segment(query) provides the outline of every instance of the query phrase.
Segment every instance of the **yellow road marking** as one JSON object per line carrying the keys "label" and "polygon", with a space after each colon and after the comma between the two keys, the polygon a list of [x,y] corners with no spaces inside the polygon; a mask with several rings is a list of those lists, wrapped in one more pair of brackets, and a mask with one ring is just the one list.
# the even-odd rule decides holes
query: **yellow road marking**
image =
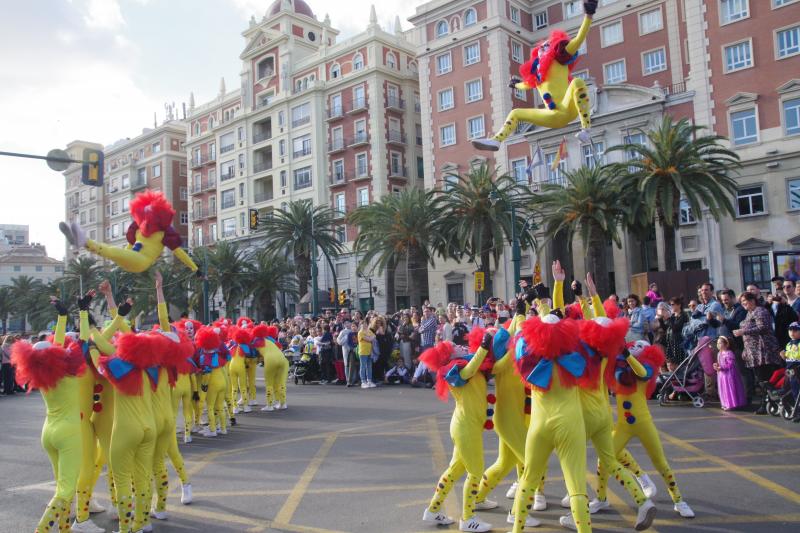
{"label": "yellow road marking", "polygon": [[[784,455],[790,454],[793,455],[800,455],[800,448],[791,448],[793,449],[777,450],[758,452],[745,452],[722,456],[725,459],[733,459],[755,457],[765,456]],[[696,462],[703,461],[703,458],[694,456],[684,456],[682,457],[674,457],[670,458],[670,461],[675,462]]]}
{"label": "yellow road marking", "polygon": [[769,430],[789,438],[795,439],[800,438],[800,433],[775,426],[756,418],[752,414],[748,415],[737,413],[729,413],[731,417],[752,425]]}
{"label": "yellow road marking", "polygon": [[[716,437],[708,438],[686,439],[682,440],[682,442],[691,443],[705,443],[710,442],[733,441],[749,441],[772,440],[785,439],[785,436],[777,435],[771,436],[755,436],[733,437]],[[800,438],[800,435],[796,435],[795,438]]]}

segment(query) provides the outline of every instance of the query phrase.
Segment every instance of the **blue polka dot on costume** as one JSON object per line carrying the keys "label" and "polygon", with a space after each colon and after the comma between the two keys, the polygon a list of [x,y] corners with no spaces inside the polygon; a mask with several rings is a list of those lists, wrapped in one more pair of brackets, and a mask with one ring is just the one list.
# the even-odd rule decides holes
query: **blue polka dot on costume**
{"label": "blue polka dot on costume", "polygon": [[636,420],[635,416],[632,416],[627,417],[626,420],[628,424],[634,424]]}
{"label": "blue polka dot on costume", "polygon": [[632,403],[629,401],[624,401],[623,404],[623,408],[626,409],[626,410],[631,408],[632,407]]}

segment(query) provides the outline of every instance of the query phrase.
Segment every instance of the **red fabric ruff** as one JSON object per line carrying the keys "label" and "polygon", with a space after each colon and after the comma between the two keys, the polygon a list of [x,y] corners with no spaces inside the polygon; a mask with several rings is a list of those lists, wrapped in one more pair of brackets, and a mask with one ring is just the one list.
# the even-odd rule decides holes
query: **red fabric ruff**
{"label": "red fabric ruff", "polygon": [[491,419],[487,419],[484,424],[484,428],[487,430],[492,430],[494,427],[493,421]]}
{"label": "red fabric ruff", "polygon": [[159,231],[166,231],[171,225],[175,215],[175,211],[170,203],[162,193],[148,190],[138,194],[130,203],[130,212],[142,235],[148,237]]}
{"label": "red fabric ruff", "polygon": [[236,326],[240,328],[247,327],[247,328],[251,328],[255,325],[252,319],[244,316],[239,318],[236,322]]}
{"label": "red fabric ruff", "polygon": [[12,344],[11,363],[15,368],[15,378],[18,385],[23,386],[28,386],[29,392],[34,389],[48,390],[56,386],[63,377],[77,375],[78,370],[82,372],[83,368],[79,366],[76,371],[76,364],[66,350],[60,346],[54,345],[47,348],[37,350],[29,343],[22,340]]}
{"label": "red fabric ruff", "polygon": [[580,304],[576,302],[565,307],[565,312],[566,310],[565,317],[568,318],[578,320],[584,319],[583,311]]}
{"label": "red fabric ruff", "polygon": [[620,309],[616,302],[610,298],[608,298],[603,302],[603,306],[605,311],[608,318],[612,319],[616,319],[620,314]]}
{"label": "red fabric ruff", "polygon": [[135,368],[120,379],[116,379],[108,368],[108,364],[115,357],[109,357],[101,354],[98,365],[104,375],[117,391],[129,396],[140,396],[143,391],[142,386],[143,382],[142,377],[142,370]]}
{"label": "red fabric ruff", "polygon": [[[519,67],[519,72],[522,79],[528,86],[532,88],[536,87],[547,80],[552,62],[560,59],[559,52],[565,45],[560,43],[569,42],[569,37],[563,30],[554,30],[546,41],[542,41],[535,47],[531,50],[530,59]],[[549,49],[545,55],[539,61],[538,69],[532,70],[533,64],[538,58],[540,49],[545,43],[549,43]],[[568,66],[570,72],[574,69],[575,61]],[[537,70],[541,78],[541,82],[536,76]]]}
{"label": "red fabric ruff", "polygon": [[194,342],[197,347],[210,351],[218,349],[221,343],[221,340],[219,334],[215,332],[213,328],[205,326],[196,331]]}
{"label": "red fabric ruff", "polygon": [[599,385],[600,372],[602,364],[602,358],[610,358],[610,363],[606,365],[605,380],[608,384],[609,373],[613,374],[615,366],[616,356],[621,353],[625,345],[625,339],[629,326],[629,320],[625,317],[614,319],[608,326],[604,326],[593,320],[582,321],[580,325],[580,339],[596,352],[594,357],[587,357],[587,367],[584,375],[579,381],[582,387],[595,388]]}
{"label": "red fabric ruff", "polygon": [[475,326],[469,332],[467,337],[469,349],[470,353],[475,353],[480,346],[484,336],[487,331],[485,327]]}
{"label": "red fabric ruff", "polygon": [[[528,319],[520,326],[521,335],[527,345],[526,354],[520,359],[516,360],[515,368],[522,381],[527,384],[526,378],[542,358],[555,361],[559,356],[579,351],[579,326],[577,321],[569,319],[563,319],[554,324],[543,323],[540,317],[536,316]],[[554,361],[562,386],[569,387],[578,385],[578,380]],[[540,390],[549,390],[549,387],[543,389],[534,385],[529,385]]]}
{"label": "red fabric ruff", "polygon": [[132,364],[139,369],[143,369],[161,364],[163,356],[164,345],[162,341],[165,340],[160,333],[155,333],[148,332],[144,333],[125,333],[117,339],[115,356]]}

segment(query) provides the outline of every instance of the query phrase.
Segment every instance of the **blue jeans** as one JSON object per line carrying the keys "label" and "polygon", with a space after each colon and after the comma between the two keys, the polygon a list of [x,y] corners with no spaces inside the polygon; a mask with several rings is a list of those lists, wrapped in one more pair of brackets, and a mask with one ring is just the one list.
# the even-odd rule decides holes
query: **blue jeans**
{"label": "blue jeans", "polygon": [[360,378],[362,383],[371,382],[372,380],[372,366],[373,362],[371,356],[360,356]]}

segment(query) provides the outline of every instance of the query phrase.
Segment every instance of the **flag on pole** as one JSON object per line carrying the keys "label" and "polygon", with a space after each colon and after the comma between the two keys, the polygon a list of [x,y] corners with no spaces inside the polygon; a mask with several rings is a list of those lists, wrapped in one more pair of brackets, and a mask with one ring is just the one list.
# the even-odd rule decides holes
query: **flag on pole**
{"label": "flag on pole", "polygon": [[533,180],[533,171],[536,167],[544,165],[544,158],[538,142],[535,150],[533,153],[530,164],[528,165],[526,170],[528,175],[529,179]]}
{"label": "flag on pole", "polygon": [[567,149],[566,137],[564,136],[555,155],[553,162],[551,166],[551,170],[555,171],[558,167],[561,161],[566,158],[568,154]]}

